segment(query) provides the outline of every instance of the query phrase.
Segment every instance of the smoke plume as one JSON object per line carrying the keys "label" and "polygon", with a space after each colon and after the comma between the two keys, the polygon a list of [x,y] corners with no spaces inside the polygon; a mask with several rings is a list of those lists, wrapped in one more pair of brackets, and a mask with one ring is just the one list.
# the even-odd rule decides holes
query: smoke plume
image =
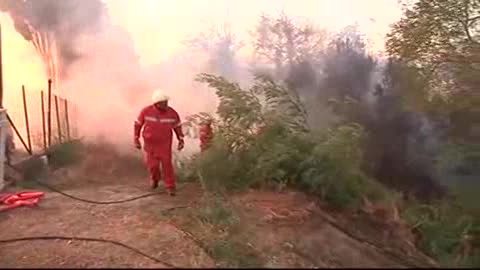
{"label": "smoke plume", "polygon": [[13,20],[16,31],[22,35],[25,40],[31,42],[44,61],[47,76],[53,80],[55,85],[61,80],[66,78],[73,63],[82,57],[82,53],[77,50],[75,44],[80,36],[83,34],[97,31],[102,22],[106,16],[106,9],[104,3],[98,0],[0,0],[0,10],[9,14]]}
{"label": "smoke plume", "polygon": [[[365,149],[366,157],[363,163],[368,172],[388,185],[404,191],[410,191],[425,199],[433,198],[444,193],[436,175],[433,162],[438,153],[439,133],[431,120],[422,113],[405,110],[400,93],[394,91],[397,86],[390,84],[381,84],[387,77],[394,78],[393,70],[386,68],[391,66],[381,65],[381,58],[367,52],[367,43],[356,25],[349,26],[331,36],[329,40],[314,43],[310,40],[319,40],[320,32],[305,31],[294,22],[281,16],[279,22],[274,24],[264,18],[260,19],[259,41],[272,32],[282,38],[268,39],[268,43],[256,42],[258,52],[267,57],[274,68],[269,71],[279,79],[285,81],[289,87],[300,95],[309,114],[311,127],[323,129],[327,125],[337,122],[357,122],[366,128],[368,135]],[[311,48],[305,53],[302,48]],[[315,58],[308,53],[315,52]],[[392,84],[399,84],[397,80]],[[296,39],[288,37],[293,35]],[[334,103],[325,102],[330,100]]]}
{"label": "smoke plume", "polygon": [[[80,134],[88,139],[96,139],[101,136],[107,141],[123,148],[129,148],[131,141],[131,132],[132,124],[138,111],[148,102],[152,86],[148,77],[140,65],[139,58],[135,51],[134,42],[129,33],[121,27],[113,25],[107,13],[107,8],[101,0],[0,0],[0,9],[11,17],[17,32],[27,41],[31,43],[45,64],[46,75],[54,81],[53,93],[68,99],[76,109],[72,116],[72,125],[78,128]],[[28,80],[24,82],[28,86]]]}

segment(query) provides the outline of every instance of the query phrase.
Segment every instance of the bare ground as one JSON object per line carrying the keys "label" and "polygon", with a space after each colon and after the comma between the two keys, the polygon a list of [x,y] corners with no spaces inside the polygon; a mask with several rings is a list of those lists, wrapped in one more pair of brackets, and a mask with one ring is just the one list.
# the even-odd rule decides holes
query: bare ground
{"label": "bare ground", "polygon": [[[38,207],[17,209],[0,213],[0,240],[22,237],[39,236],[70,236],[99,238],[118,241],[133,247],[158,259],[178,267],[237,267],[248,266],[271,267],[371,267],[414,267],[399,256],[422,257],[411,249],[407,255],[392,255],[385,250],[361,240],[331,223],[331,217],[304,195],[294,192],[277,193],[264,191],[254,191],[233,195],[223,206],[232,211],[213,215],[211,219],[202,219],[209,201],[197,183],[185,183],[180,185],[177,197],[169,197],[162,194],[122,204],[98,205],[76,201],[53,192],[48,192]],[[35,241],[0,244],[0,268],[29,268],[33,267],[50,268],[157,268],[166,266],[121,247],[110,244],[79,241]],[[73,169],[57,171],[49,178],[49,184],[60,188],[65,192],[83,198],[102,201],[119,200],[149,192],[145,176],[133,168],[111,166],[111,159],[100,163],[96,160],[85,162]],[[367,227],[375,233],[365,233],[370,239],[376,238],[374,224]],[[386,246],[396,246],[402,239],[390,239]],[[236,220],[231,224],[222,224],[226,220]],[[356,227],[356,224],[345,224],[349,227]],[[358,222],[361,228],[365,223]]]}

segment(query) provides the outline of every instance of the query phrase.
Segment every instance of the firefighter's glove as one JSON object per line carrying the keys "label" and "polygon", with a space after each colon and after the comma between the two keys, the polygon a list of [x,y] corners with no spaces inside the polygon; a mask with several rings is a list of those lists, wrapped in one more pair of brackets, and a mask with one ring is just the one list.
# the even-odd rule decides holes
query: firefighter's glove
{"label": "firefighter's glove", "polygon": [[180,140],[179,138],[178,147],[178,151],[181,151],[184,147],[185,143],[183,138],[181,138]]}
{"label": "firefighter's glove", "polygon": [[135,148],[139,149],[140,151],[141,147],[141,143],[139,138],[135,138],[134,141]]}

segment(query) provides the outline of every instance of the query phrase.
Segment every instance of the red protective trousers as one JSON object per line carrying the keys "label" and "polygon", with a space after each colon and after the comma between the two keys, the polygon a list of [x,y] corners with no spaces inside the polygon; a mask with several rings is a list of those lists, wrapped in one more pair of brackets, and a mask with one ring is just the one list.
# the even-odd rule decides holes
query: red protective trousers
{"label": "red protective trousers", "polygon": [[170,189],[175,188],[175,179],[174,170],[172,162],[172,140],[173,134],[172,129],[176,134],[178,139],[183,141],[183,135],[180,124],[180,118],[178,114],[173,108],[169,107],[163,112],[152,105],[143,109],[135,122],[134,135],[136,140],[140,137],[140,133],[143,127],[142,135],[144,142],[144,152],[145,162],[150,175],[150,179],[152,186],[156,186],[162,177],[160,165],[162,169],[165,188]]}
{"label": "red protective trousers", "polygon": [[[162,171],[163,173],[163,177],[165,188],[170,189],[175,188],[175,184],[174,167],[173,169],[171,154],[169,154],[164,151],[145,151],[144,156],[145,162],[150,175],[151,186],[156,186],[162,177]],[[159,169],[161,165],[162,170]]]}

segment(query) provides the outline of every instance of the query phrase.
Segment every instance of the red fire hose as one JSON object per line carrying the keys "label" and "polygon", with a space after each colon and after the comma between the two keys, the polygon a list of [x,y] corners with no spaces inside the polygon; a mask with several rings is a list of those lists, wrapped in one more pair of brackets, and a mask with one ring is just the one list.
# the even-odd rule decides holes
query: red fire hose
{"label": "red fire hose", "polygon": [[40,197],[44,196],[44,192],[18,192],[20,193],[4,194],[0,194],[0,212],[8,210],[22,206],[35,206],[38,204]]}

